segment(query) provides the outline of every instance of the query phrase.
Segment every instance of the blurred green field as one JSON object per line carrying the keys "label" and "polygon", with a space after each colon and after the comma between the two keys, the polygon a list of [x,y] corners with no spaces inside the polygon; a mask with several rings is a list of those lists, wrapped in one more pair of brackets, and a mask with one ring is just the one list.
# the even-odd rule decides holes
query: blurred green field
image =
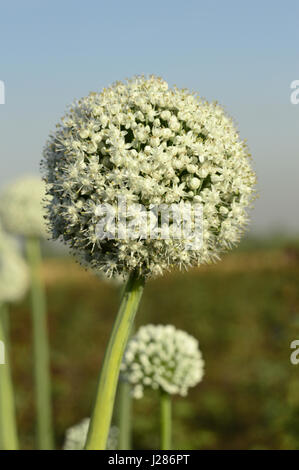
{"label": "blurred green field", "polygon": [[[206,372],[203,382],[191,391],[187,399],[178,398],[174,400],[173,446],[178,449],[299,449],[299,367],[290,364],[290,341],[299,338],[299,253],[296,243],[284,248],[274,245],[266,249],[262,244],[257,250],[250,247],[225,256],[221,263],[184,273],[175,273],[148,283],[137,317],[137,325],[152,323],[171,323],[199,338],[206,365]],[[117,309],[119,293],[117,286],[102,281],[83,269],[70,258],[47,258],[43,267],[48,297],[55,427],[57,448],[62,446],[65,429],[89,415],[102,356]],[[34,406],[31,343],[31,325],[28,297],[24,302],[11,308],[12,351],[14,379],[17,389],[17,408],[22,448],[34,448]],[[133,433],[134,449],[158,449],[158,397],[153,393],[148,393],[144,399],[134,402]]]}

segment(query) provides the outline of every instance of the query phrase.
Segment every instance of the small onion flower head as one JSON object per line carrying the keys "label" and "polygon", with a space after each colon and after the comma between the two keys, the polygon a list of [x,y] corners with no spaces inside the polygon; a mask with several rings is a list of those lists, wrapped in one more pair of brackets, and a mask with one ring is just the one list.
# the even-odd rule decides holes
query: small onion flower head
{"label": "small onion flower head", "polygon": [[26,262],[25,262],[18,249],[17,242],[9,236],[3,232],[0,227],[0,302],[15,302],[21,299],[25,294],[29,286],[29,274]]}
{"label": "small onion flower head", "polygon": [[43,200],[45,197],[45,184],[39,176],[25,176],[8,185],[2,192],[0,199],[0,214],[3,225],[6,230],[11,233],[27,237],[48,237],[48,232],[45,220],[45,213],[43,205]]}
{"label": "small onion flower head", "polygon": [[182,396],[186,396],[189,388],[195,386],[202,380],[204,372],[204,364],[198,342],[195,338],[183,331],[175,328],[173,325],[154,325],[150,324],[140,328],[136,334],[129,342],[124,356],[121,368],[122,378],[131,384],[134,398],[141,398],[146,388],[165,391],[169,394],[178,394]]}
{"label": "small onion flower head", "polygon": [[[84,418],[81,422],[71,427],[66,431],[65,440],[63,447],[63,450],[83,450],[84,448],[88,432],[90,422],[90,418]],[[107,450],[117,450],[118,446],[118,434],[119,434],[117,426],[112,426],[110,429],[109,435],[107,443]]]}
{"label": "small onion flower head", "polygon": [[[108,277],[116,275],[124,276],[134,271],[146,278],[162,274],[173,267],[186,268],[217,260],[220,253],[230,248],[238,242],[248,221],[247,211],[255,196],[255,178],[246,144],[240,138],[233,122],[218,104],[207,102],[185,89],[169,88],[165,81],[152,75],[148,78],[140,76],[123,83],[119,82],[99,93],[94,93],[74,103],[58,125],[45,146],[42,167],[49,194],[52,198],[47,207],[49,223],[54,238],[61,238],[80,259],[98,271],[103,271]],[[179,208],[184,204],[200,204],[203,210],[201,244],[194,249],[186,249],[186,239],[173,236],[166,237],[164,228],[159,226],[155,237],[151,236],[151,222],[144,223],[143,207],[149,215],[152,207],[172,204]],[[113,215],[117,213],[120,199],[129,204],[137,226],[142,226],[142,233],[136,229],[136,238],[122,236],[114,225],[107,222],[104,230],[112,236],[100,238],[97,233],[97,227],[103,220],[103,214],[99,208],[108,205]]]}

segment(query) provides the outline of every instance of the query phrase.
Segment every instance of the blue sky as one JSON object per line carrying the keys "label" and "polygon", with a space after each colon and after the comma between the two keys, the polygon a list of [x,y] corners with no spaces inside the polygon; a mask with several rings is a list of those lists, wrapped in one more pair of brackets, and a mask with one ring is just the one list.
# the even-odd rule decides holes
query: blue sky
{"label": "blue sky", "polygon": [[290,83],[299,78],[299,1],[254,1],[249,2],[212,0],[186,0],[118,1],[68,0],[19,1],[9,0],[0,3],[0,79],[5,82],[6,104],[0,106],[0,189],[5,183],[24,173],[37,173],[43,146],[48,134],[73,100],[110,84],[114,81],[142,73],[160,75],[170,83],[197,91],[209,100],[218,100],[237,121],[242,137],[247,138],[258,176],[260,197],[252,216],[252,231],[279,230],[298,232],[299,178],[298,140],[299,122],[299,106],[290,103]]}

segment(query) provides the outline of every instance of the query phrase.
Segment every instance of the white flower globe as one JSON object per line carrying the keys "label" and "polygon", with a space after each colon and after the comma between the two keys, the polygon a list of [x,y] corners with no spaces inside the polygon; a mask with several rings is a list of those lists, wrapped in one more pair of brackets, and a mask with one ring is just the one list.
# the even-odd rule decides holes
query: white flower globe
{"label": "white flower globe", "polygon": [[131,384],[134,398],[142,398],[145,388],[150,388],[154,390],[161,390],[170,394],[178,394],[182,396],[187,395],[188,389],[195,386],[202,380],[204,373],[204,363],[199,347],[199,343],[195,338],[183,331],[175,328],[173,325],[154,325],[150,324],[140,328],[134,337],[129,342],[123,360],[121,368],[122,378]]}
{"label": "white flower globe", "polygon": [[45,197],[45,184],[39,176],[25,176],[18,179],[5,187],[0,196],[0,214],[3,225],[6,230],[11,233],[28,237],[48,237],[48,232],[45,220],[45,213],[43,205],[43,200]]}
{"label": "white flower globe", "polygon": [[0,302],[15,302],[21,299],[25,294],[29,286],[29,272],[26,263],[19,252],[16,242],[0,229]]}
{"label": "white flower globe", "polygon": [[[74,103],[46,144],[42,164],[44,174],[52,200],[47,207],[49,221],[54,238],[61,238],[81,260],[109,276],[119,275],[124,276],[134,271],[144,277],[156,276],[174,267],[185,268],[211,262],[219,258],[219,254],[238,242],[248,221],[247,210],[254,198],[256,181],[246,144],[240,138],[233,122],[217,103],[208,103],[184,89],[170,88],[164,80],[152,76],[148,78],[141,76],[123,83],[119,82],[99,93],[94,93]],[[189,239],[165,236],[165,227],[160,227],[155,238],[151,237],[150,224],[145,224],[140,206],[150,212],[153,205],[157,206],[174,204],[178,207],[187,204],[199,204],[203,209],[200,246],[186,250]],[[106,223],[105,229],[111,237],[98,237],[97,228],[103,221],[103,205],[109,206],[111,214],[119,213],[119,199],[131,205],[131,215],[139,226],[143,227],[142,236],[128,238],[115,231],[114,223]],[[170,227],[174,232],[175,224],[170,220]]]}
{"label": "white flower globe", "polygon": [[[84,418],[82,421],[71,427],[66,431],[65,440],[63,447],[63,450],[83,450],[84,448],[88,432],[90,422],[90,418]],[[110,429],[109,435],[107,443],[107,450],[116,450],[118,446],[118,436],[119,432],[117,426],[112,426]]]}

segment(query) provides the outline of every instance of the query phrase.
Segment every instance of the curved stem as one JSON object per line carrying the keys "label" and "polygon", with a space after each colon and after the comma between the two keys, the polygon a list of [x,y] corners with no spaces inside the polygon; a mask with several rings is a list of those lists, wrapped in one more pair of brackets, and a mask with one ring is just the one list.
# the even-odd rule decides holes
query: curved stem
{"label": "curved stem", "polygon": [[161,436],[160,434],[161,442],[161,450],[171,450],[171,396],[167,392],[161,391],[160,394],[160,416]]}
{"label": "curved stem", "polygon": [[0,303],[0,363],[0,450],[18,450],[18,443],[16,419],[14,398],[9,351],[7,331],[7,309],[5,304]]}
{"label": "curved stem", "polygon": [[31,237],[26,240],[26,245],[27,257],[31,272],[31,292],[33,335],[34,365],[35,389],[37,405],[37,426],[38,448],[44,450],[51,450],[54,446],[53,441],[52,418],[51,396],[50,373],[49,344],[47,325],[46,300],[44,286],[42,282],[40,272],[41,262],[40,239]]}
{"label": "curved stem", "polygon": [[99,379],[94,407],[85,448],[89,450],[105,450],[110,427],[119,373],[121,362],[130,333],[142,294],[145,281],[132,272],[129,278],[123,294],[119,310],[112,332],[105,354],[103,363]]}
{"label": "curved stem", "polygon": [[130,384],[120,379],[119,384],[118,393],[117,410],[118,414],[117,419],[119,431],[119,441],[118,450],[131,450],[131,419],[132,399],[130,391]]}

